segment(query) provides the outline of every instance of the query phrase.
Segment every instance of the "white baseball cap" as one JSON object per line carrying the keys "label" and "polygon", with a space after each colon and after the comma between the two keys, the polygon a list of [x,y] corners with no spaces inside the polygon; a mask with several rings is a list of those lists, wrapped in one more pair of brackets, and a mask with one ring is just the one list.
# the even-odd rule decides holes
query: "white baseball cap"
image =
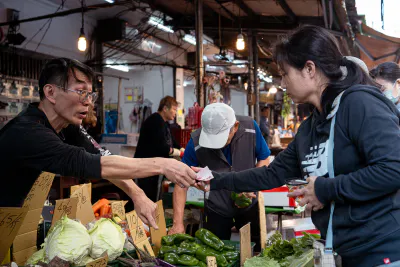
{"label": "white baseball cap", "polygon": [[202,129],[199,141],[200,146],[202,147],[214,149],[219,149],[225,146],[229,136],[230,130],[234,125],[236,121],[235,111],[229,106],[223,103],[214,103],[206,106],[202,114],[201,121],[202,125]]}

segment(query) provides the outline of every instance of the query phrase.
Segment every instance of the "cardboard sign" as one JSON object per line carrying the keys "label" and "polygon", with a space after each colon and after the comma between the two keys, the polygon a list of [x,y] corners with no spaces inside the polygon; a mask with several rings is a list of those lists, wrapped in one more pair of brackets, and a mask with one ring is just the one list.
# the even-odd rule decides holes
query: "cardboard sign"
{"label": "cardboard sign", "polygon": [[37,179],[32,187],[30,191],[25,199],[23,207],[25,208],[29,208],[31,210],[35,209],[42,208],[45,200],[48,195],[55,176],[56,175],[51,173],[45,172],[43,172]]}
{"label": "cardboard sign", "polygon": [[36,245],[29,248],[16,252],[13,251],[12,257],[14,262],[17,263],[18,266],[24,266],[26,262],[37,250],[37,249]]}
{"label": "cardboard sign", "polygon": [[113,215],[117,215],[120,219],[125,220],[126,218],[125,210],[124,205],[125,205],[123,201],[116,201],[111,203],[111,207],[112,213]]}
{"label": "cardboard sign", "polygon": [[107,252],[104,252],[101,257],[97,259],[95,261],[89,262],[87,265],[86,263],[86,267],[106,267],[108,262],[108,256]]}
{"label": "cardboard sign", "polygon": [[240,229],[240,266],[244,266],[244,263],[247,259],[252,257],[251,252],[251,236],[250,231],[251,233],[250,223],[248,223]]}
{"label": "cardboard sign", "polygon": [[258,204],[259,212],[260,232],[260,239],[261,249],[263,249],[266,247],[267,237],[267,230],[266,217],[264,203],[264,196],[262,192],[258,192]]}
{"label": "cardboard sign", "polygon": [[167,235],[166,228],[166,224],[164,214],[163,204],[162,200],[161,200],[156,203],[157,204],[156,213],[156,218],[155,220],[157,225],[159,229],[157,230],[152,227],[150,227],[151,239],[155,247],[156,254],[158,254],[158,252],[161,247],[161,241],[162,237]]}
{"label": "cardboard sign", "polygon": [[84,225],[94,220],[95,220],[95,218],[92,207],[88,191],[88,185],[84,184],[71,195],[71,198],[78,198],[77,210],[76,214],[76,218],[80,220],[83,225]]}
{"label": "cardboard sign", "polygon": [[148,239],[147,238],[146,233],[143,226],[143,223],[135,211],[133,211],[126,214],[126,218],[131,234],[131,235],[133,241],[136,245],[143,241]]}
{"label": "cardboard sign", "polygon": [[20,228],[27,213],[28,209],[26,208],[0,208],[0,241],[1,239],[0,246],[0,263],[3,261]]}
{"label": "cardboard sign", "polygon": [[89,195],[89,200],[91,201],[92,188],[92,184],[90,183],[84,183],[86,184],[79,185],[75,185],[70,187],[70,195],[74,195],[73,194],[76,190],[81,189],[79,188],[83,185],[87,185],[87,187]]}
{"label": "cardboard sign", "polygon": [[207,263],[207,267],[217,267],[217,265],[216,258],[213,256],[207,256],[206,259]]}
{"label": "cardboard sign", "polygon": [[[135,243],[137,247],[143,251],[148,253],[151,256],[155,257],[155,254],[150,243],[149,243],[148,239],[146,239],[142,241],[136,244],[137,243]],[[137,254],[140,259],[140,254],[137,250]]]}
{"label": "cardboard sign", "polygon": [[54,213],[52,221],[52,226],[60,219],[65,215],[67,215],[67,217],[71,219],[75,219],[77,215],[78,202],[78,198],[68,198],[70,199],[66,199],[56,200],[56,204],[55,206]]}

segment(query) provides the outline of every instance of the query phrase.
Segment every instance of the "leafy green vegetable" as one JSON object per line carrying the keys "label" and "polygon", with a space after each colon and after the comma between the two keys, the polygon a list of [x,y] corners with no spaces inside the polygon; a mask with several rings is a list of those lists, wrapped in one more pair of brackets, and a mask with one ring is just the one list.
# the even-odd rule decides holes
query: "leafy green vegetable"
{"label": "leafy green vegetable", "polygon": [[267,257],[253,257],[248,259],[247,259],[244,264],[244,267],[280,267],[280,264],[275,260],[271,259]]}
{"label": "leafy green vegetable", "polygon": [[80,223],[76,221],[70,219],[66,216],[63,216],[54,226],[46,238],[44,246],[45,252],[45,262],[49,262],[56,256],[73,264],[77,264],[81,262],[86,256],[88,256],[92,246],[92,240],[85,227]]}
{"label": "leafy green vegetable", "polygon": [[304,236],[298,239],[294,237],[291,241],[283,240],[281,234],[277,231],[269,240],[267,249],[266,247],[262,253],[262,257],[268,257],[277,260],[278,262],[282,262],[290,256],[294,256],[294,258],[298,258],[313,247],[313,243],[315,239],[313,236],[308,233],[304,232]]}
{"label": "leafy green vegetable", "polygon": [[313,249],[309,249],[299,256],[293,255],[288,257],[283,260],[280,264],[283,267],[313,267],[314,265],[313,261],[314,259],[314,251]]}
{"label": "leafy green vegetable", "polygon": [[122,254],[125,241],[125,237],[122,232],[121,227],[109,219],[103,218],[96,222],[93,228],[89,230],[90,237],[91,237],[93,242],[93,246],[91,250],[90,256],[95,259],[99,258],[107,250],[109,260],[111,261],[117,258]]}
{"label": "leafy green vegetable", "polygon": [[45,250],[42,248],[36,252],[27,260],[26,265],[35,265],[40,261],[45,261]]}

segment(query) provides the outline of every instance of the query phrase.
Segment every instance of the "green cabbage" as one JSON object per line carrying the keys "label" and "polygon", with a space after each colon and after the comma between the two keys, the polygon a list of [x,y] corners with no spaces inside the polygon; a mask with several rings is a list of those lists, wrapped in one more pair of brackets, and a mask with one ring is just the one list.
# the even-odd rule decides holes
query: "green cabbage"
{"label": "green cabbage", "polygon": [[102,218],[96,222],[93,228],[88,231],[93,242],[92,249],[90,253],[90,256],[95,259],[99,258],[107,250],[109,260],[111,261],[117,258],[122,254],[125,241],[125,237],[123,234],[120,226],[116,224],[110,219]]}
{"label": "green cabbage", "polygon": [[82,224],[76,221],[70,219],[66,216],[63,216],[54,226],[47,236],[45,240],[44,248],[45,250],[45,258],[46,262],[49,262],[56,256],[71,263],[76,265],[81,262],[85,257],[89,255],[92,246],[92,242],[91,238],[86,229]]}
{"label": "green cabbage", "polygon": [[44,262],[45,260],[45,250],[42,248],[36,252],[27,260],[26,265],[35,265],[40,261]]}

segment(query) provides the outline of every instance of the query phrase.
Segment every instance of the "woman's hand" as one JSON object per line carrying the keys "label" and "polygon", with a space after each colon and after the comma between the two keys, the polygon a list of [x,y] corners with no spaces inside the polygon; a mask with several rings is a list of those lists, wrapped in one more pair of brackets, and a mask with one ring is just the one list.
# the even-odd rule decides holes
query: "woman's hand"
{"label": "woman's hand", "polygon": [[312,176],[308,178],[307,177],[308,185],[301,189],[296,190],[288,194],[288,197],[294,197],[303,196],[303,197],[299,202],[299,206],[303,206],[307,204],[307,209],[310,210],[317,211],[323,208],[324,206],[318,199],[316,196],[314,187],[315,181],[318,177],[316,176]]}

